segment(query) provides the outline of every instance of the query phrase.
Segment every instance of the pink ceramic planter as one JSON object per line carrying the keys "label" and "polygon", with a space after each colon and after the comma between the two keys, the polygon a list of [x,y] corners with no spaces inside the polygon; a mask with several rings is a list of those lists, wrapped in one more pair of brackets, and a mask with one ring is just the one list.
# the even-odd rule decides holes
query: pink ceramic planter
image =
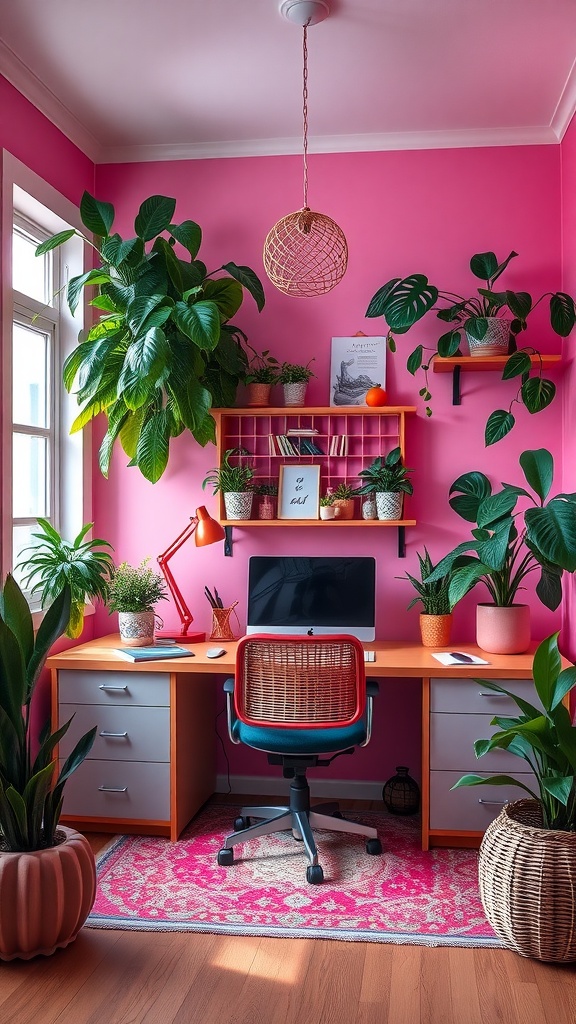
{"label": "pink ceramic planter", "polygon": [[500,654],[518,654],[523,653],[529,648],[531,637],[530,606],[518,604],[507,607],[500,607],[490,604],[479,604],[477,608],[476,629],[478,646],[487,653]]}

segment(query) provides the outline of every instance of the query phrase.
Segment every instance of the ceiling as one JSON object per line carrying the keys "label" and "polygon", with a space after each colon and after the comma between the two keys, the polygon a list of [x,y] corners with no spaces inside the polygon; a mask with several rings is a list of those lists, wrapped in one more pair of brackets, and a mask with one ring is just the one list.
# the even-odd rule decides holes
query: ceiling
{"label": "ceiling", "polygon": [[[27,0],[2,0],[0,27],[0,72],[41,110],[96,162],[179,159],[302,152],[302,28],[284,19],[277,0]],[[330,18],[308,30],[309,66],[309,149],[320,152],[558,143],[576,107],[576,0],[329,0]]]}

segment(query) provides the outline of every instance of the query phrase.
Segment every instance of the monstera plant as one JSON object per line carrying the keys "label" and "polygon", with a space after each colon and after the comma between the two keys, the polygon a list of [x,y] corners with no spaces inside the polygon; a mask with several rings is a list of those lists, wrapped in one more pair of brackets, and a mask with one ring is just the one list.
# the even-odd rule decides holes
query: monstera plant
{"label": "monstera plant", "polygon": [[97,415],[104,414],[109,424],[98,454],[101,472],[107,477],[113,447],[118,439],[130,461],[149,480],[156,483],[167,466],[170,440],[187,429],[202,446],[215,438],[215,426],[210,408],[233,405],[238,384],[245,376],[248,360],[243,344],[247,336],[230,322],[240,308],[246,289],[262,310],[265,300],[261,282],[252,269],[229,262],[210,272],[198,257],[202,236],[201,226],[191,220],[173,224],[176,200],[157,194],[143,201],[134,224],[135,237],[124,239],[113,230],[115,208],[85,192],[80,203],[81,220],[95,241],[73,228],[57,233],[37,247],[38,256],[78,235],[95,248],[99,266],[69,281],[66,300],[73,313],[86,286],[97,290],[90,302],[99,316],[64,363],[64,384],[69,392],[75,391],[80,409],[71,431],[80,430]]}
{"label": "monstera plant", "polygon": [[442,325],[441,333],[434,346],[417,345],[407,358],[407,368],[413,375],[421,369],[424,373],[424,386],[418,391],[426,404],[426,415],[431,415],[428,373],[433,356],[449,357],[459,354],[463,331],[471,339],[480,342],[487,336],[489,321],[493,318],[503,318],[509,329],[509,356],[503,370],[503,379],[519,379],[519,389],[508,409],[495,410],[488,419],[485,431],[485,444],[490,446],[508,434],[516,422],[511,409],[515,403],[523,404],[531,414],[541,411],[553,401],[556,389],[553,382],[543,377],[539,352],[531,346],[518,347],[517,338],[527,327],[527,320],[537,306],[545,299],[549,299],[549,323],[555,334],[563,338],[570,334],[576,322],[576,307],[573,297],[563,292],[546,293],[536,300],[526,291],[517,292],[495,288],[495,284],[518,253],[512,251],[501,263],[492,251],[472,255],[470,262],[471,273],[482,285],[469,297],[440,289],[423,274],[413,274],[403,279],[393,278],[380,287],[370,301],[366,316],[372,318],[382,316],[388,327],[387,341],[391,352],[396,350],[395,337],[406,333],[430,311],[434,310]]}

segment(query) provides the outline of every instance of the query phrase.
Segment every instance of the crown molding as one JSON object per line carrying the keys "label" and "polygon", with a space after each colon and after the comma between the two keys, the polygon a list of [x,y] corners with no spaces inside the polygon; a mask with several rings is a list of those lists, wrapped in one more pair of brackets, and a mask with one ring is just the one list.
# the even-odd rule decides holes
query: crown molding
{"label": "crown molding", "polygon": [[559,143],[562,140],[576,110],[576,60],[575,60],[567,77],[566,82],[551,121],[551,126],[554,131]]}
{"label": "crown molding", "polygon": [[[334,153],[469,148],[556,144],[560,141],[552,126],[537,127],[466,130],[442,132],[433,131],[311,137],[309,141],[309,153]],[[99,163],[119,163],[186,160],[292,155],[302,153],[302,140],[298,138],[276,138],[223,142],[152,146],[102,147]]]}
{"label": "crown molding", "polygon": [[75,145],[90,159],[95,163],[101,162],[101,147],[99,142],[71,112],[46,86],[27,65],[22,62],[4,42],[0,39],[0,73],[28,100]]}

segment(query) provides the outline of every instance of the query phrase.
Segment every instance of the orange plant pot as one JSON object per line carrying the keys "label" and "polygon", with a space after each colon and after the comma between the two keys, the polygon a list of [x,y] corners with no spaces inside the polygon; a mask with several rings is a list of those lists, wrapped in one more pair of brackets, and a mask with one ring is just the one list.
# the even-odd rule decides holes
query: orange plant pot
{"label": "orange plant pot", "polygon": [[421,638],[423,646],[436,648],[448,646],[450,642],[450,638],[452,621],[452,614],[438,615],[422,614],[420,616],[420,626]]}

